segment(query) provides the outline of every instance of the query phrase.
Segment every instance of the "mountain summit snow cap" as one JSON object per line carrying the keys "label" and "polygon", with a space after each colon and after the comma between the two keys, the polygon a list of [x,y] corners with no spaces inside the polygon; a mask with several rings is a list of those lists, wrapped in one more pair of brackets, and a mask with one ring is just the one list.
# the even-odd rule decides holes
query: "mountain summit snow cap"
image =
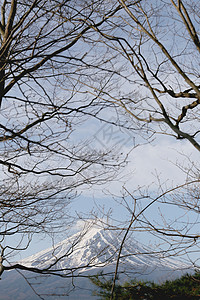
{"label": "mountain summit snow cap", "polygon": [[[20,263],[28,267],[33,267],[43,269],[47,268],[53,271],[64,273],[76,272],[80,273],[88,271],[96,273],[100,270],[104,270],[107,268],[114,270],[121,243],[123,236],[123,231],[120,236],[117,231],[104,229],[100,225],[96,224],[93,226],[89,226],[74,234],[70,237],[64,240],[53,247],[42,251],[21,261]],[[172,270],[188,269],[189,266],[181,262],[171,258],[163,258],[160,256],[155,254],[152,249],[148,249],[138,243],[136,240],[129,238],[128,243],[123,246],[120,258],[120,272],[136,271],[142,273],[149,273],[153,270],[157,269],[162,270]]]}

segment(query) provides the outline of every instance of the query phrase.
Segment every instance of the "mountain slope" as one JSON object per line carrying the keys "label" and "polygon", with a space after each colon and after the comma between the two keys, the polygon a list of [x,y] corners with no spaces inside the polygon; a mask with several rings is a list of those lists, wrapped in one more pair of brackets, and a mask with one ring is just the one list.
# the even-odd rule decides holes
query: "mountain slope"
{"label": "mountain slope", "polygon": [[[91,295],[94,288],[87,276],[92,274],[96,274],[102,271],[105,273],[114,273],[116,260],[122,236],[110,231],[98,227],[94,227],[79,233],[77,233],[53,247],[40,252],[21,261],[20,264],[30,267],[36,267],[42,269],[50,267],[51,270],[60,273],[64,271],[65,275],[71,278],[60,278],[56,276],[50,277],[44,276],[40,277],[28,272],[23,273],[24,278],[16,272],[7,272],[1,281],[1,300],[26,300],[24,299],[36,300],[40,298],[33,292],[32,288],[45,299],[60,299],[56,294],[63,293],[62,299],[68,299],[73,300],[80,299],[97,299]],[[174,259],[160,257],[155,255],[151,249],[147,249],[138,243],[134,239],[130,239],[127,244],[123,249],[120,261],[120,280],[126,280],[128,274],[132,278],[136,277],[140,279],[160,281],[170,277],[173,278],[185,273],[188,269],[188,265]],[[181,274],[180,270],[184,270]],[[29,285],[25,281],[28,280]],[[12,282],[12,286],[8,283]],[[72,281],[72,274],[74,277]]]}
{"label": "mountain slope", "polygon": [[[111,231],[96,227],[92,227],[87,231],[75,234],[71,237],[57,244],[55,247],[47,249],[23,260],[20,263],[24,265],[32,267],[45,268],[52,265],[52,269],[73,269],[78,268],[83,272],[101,267],[109,266],[113,265],[116,261],[122,237]],[[125,269],[155,268],[174,270],[188,268],[188,265],[171,258],[162,258],[161,255],[156,254],[150,249],[148,249],[141,245],[133,239],[129,239],[128,245],[125,245],[122,251],[120,262],[121,262],[121,269],[124,265]],[[54,265],[57,260],[56,266]]]}

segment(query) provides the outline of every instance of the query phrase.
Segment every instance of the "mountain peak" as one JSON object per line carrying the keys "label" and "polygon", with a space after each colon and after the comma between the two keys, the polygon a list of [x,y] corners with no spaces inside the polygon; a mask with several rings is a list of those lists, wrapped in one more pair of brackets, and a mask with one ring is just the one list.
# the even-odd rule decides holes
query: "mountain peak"
{"label": "mountain peak", "polygon": [[[23,260],[20,263],[28,267],[35,267],[44,269],[49,268],[59,270],[65,270],[64,272],[71,270],[75,271],[77,268],[81,272],[92,270],[102,267],[114,266],[118,255],[121,241],[123,236],[117,235],[115,231],[107,230],[99,226],[93,226],[74,234],[70,237],[62,241],[53,247],[42,251]],[[156,269],[155,268],[173,270],[188,269],[189,266],[181,262],[171,258],[162,258],[161,256],[157,255],[150,249],[146,249],[133,239],[129,239],[129,243],[123,247],[120,260],[120,267],[122,271],[130,269],[140,270],[140,271]]]}
{"label": "mountain peak", "polygon": [[95,227],[88,228],[72,235],[72,236],[60,242],[55,246],[39,252],[31,256],[20,261],[20,263],[28,267],[32,267],[45,268],[52,264],[58,259],[57,267],[58,269],[67,268],[71,268],[87,266],[93,267],[94,266],[100,266],[109,259],[110,249],[118,250],[114,246],[114,237],[110,231],[103,229],[98,226],[93,226]]}

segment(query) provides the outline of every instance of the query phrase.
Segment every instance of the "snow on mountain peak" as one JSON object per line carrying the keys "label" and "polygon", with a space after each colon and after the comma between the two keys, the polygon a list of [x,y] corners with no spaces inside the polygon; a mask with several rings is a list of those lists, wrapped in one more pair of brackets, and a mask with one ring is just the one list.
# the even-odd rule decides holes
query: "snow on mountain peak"
{"label": "snow on mountain peak", "polygon": [[[19,263],[29,267],[35,267],[44,269],[51,266],[51,269],[70,271],[70,269],[74,270],[78,268],[83,271],[89,270],[99,267],[104,267],[109,265],[113,265],[116,260],[119,251],[120,243],[122,239],[122,236],[117,236],[115,231],[107,230],[97,226],[93,226],[75,234],[59,243],[53,247],[42,251],[23,260]],[[130,268],[139,268],[143,267],[147,268],[151,266],[152,268],[161,267],[168,267],[168,269],[179,269],[188,267],[187,265],[174,259],[166,258],[165,259],[149,253],[151,252],[150,249],[145,249],[134,240],[132,240],[132,243],[127,246],[124,246],[121,256],[120,263],[125,269]]]}

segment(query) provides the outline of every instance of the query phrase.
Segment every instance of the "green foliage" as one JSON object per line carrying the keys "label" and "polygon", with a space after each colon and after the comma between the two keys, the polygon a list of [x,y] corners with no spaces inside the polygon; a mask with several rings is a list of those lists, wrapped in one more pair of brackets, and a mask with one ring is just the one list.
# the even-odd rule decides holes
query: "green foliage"
{"label": "green foliage", "polygon": [[[161,284],[157,284],[153,282],[146,282],[135,280],[130,281],[123,284],[116,284],[115,288],[114,297],[113,299],[128,300],[165,300],[173,299],[174,300],[191,300],[200,299],[200,273],[196,271],[195,274],[191,275],[187,274],[178,279],[173,280],[168,282],[168,280]],[[112,279],[108,280],[101,274],[89,279],[100,289],[94,294],[99,296],[103,300],[110,300],[110,293],[112,285]]]}

